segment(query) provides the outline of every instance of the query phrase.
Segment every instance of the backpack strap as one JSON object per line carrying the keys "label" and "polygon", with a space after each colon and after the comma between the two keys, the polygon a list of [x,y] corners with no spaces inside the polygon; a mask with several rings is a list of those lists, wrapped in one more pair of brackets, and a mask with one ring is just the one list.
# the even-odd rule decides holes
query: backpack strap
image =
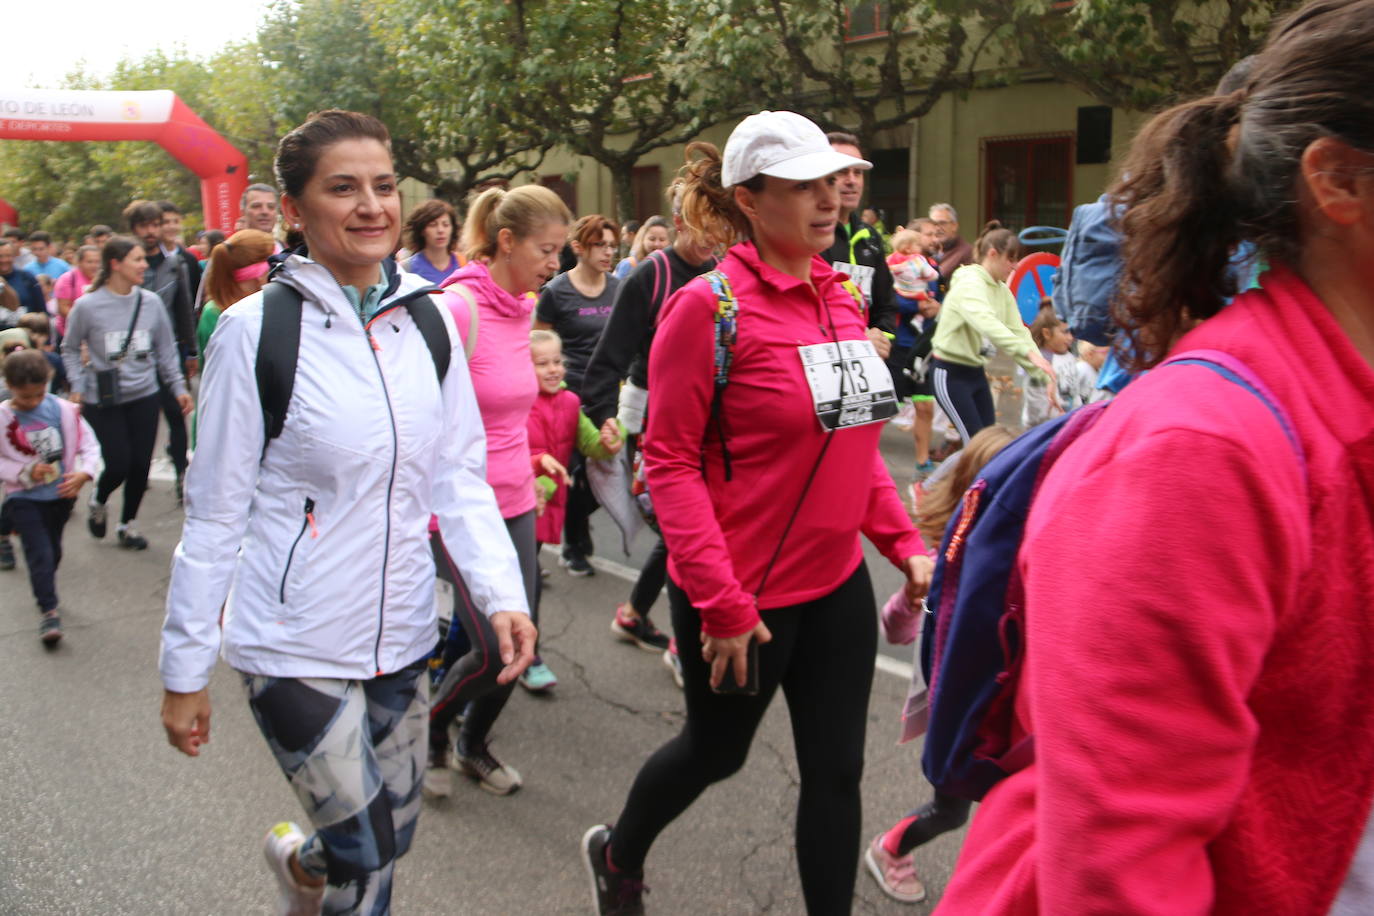
{"label": "backpack strap", "polygon": [[704,275],[717,300],[715,324],[714,388],[711,407],[711,415],[721,442],[723,463],[727,482],[733,478],[723,419],[722,400],[732,364],[737,335],[737,319],[738,303],[727,277],[720,270],[712,270]]}
{"label": "backpack strap", "polygon": [[293,390],[300,339],[300,329],[302,314],[302,296],[294,287],[280,281],[270,281],[263,288],[262,323],[256,358],[256,375],[265,431],[263,457],[270,442],[281,434]]}
{"label": "backpack strap", "polygon": [[654,266],[653,297],[652,301],[661,305],[668,297],[671,272],[667,263],[667,255],[660,249],[652,253],[649,257]]}
{"label": "backpack strap", "polygon": [[[256,358],[255,371],[265,433],[262,456],[272,440],[281,435],[293,391],[299,353],[303,302],[300,292],[285,282],[271,281],[263,287],[262,323]],[[451,361],[451,344],[447,329],[430,294],[434,290],[423,290],[406,299],[403,304],[429,349],[441,388]]]}
{"label": "backpack strap", "polygon": [[1305,453],[1291,418],[1282,404],[1262,379],[1241,360],[1229,353],[1219,350],[1199,349],[1180,353],[1165,360],[1160,366],[1179,365],[1198,365],[1207,368],[1234,384],[1248,391],[1262,403],[1275,418],[1299,463],[1306,484],[1308,476],[1308,471]]}
{"label": "backpack strap", "polygon": [[[407,300],[405,306],[430,351],[441,388],[449,368],[451,357],[451,342],[446,326],[431,295],[422,295]],[[475,335],[470,332],[470,336],[475,340]]]}
{"label": "backpack strap", "polygon": [[470,361],[475,350],[478,337],[478,327],[479,321],[477,305],[473,294],[460,282],[451,285],[445,290],[451,290],[461,297],[468,305],[469,315],[467,333],[463,336],[465,358]]}

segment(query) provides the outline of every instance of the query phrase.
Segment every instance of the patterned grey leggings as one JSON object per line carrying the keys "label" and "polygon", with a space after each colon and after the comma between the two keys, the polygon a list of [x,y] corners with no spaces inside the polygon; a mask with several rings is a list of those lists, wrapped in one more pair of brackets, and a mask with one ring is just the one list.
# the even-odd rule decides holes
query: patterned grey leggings
{"label": "patterned grey leggings", "polygon": [[315,830],[297,853],[302,869],[328,879],[322,912],[328,916],[379,916],[389,913],[394,862],[409,849],[421,805],[420,782],[425,767],[428,718],[428,684],[424,659],[398,672],[364,681],[333,679],[299,679],[241,674],[255,719]]}

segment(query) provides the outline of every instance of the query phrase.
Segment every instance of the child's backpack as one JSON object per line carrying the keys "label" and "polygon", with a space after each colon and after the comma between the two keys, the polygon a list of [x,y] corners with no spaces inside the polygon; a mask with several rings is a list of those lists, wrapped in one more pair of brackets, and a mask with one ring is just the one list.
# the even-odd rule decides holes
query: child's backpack
{"label": "child's backpack", "polygon": [[[939,792],[978,801],[1001,779],[1028,766],[1034,760],[1034,736],[1015,734],[1015,706],[1024,651],[1025,594],[1017,560],[1030,508],[1044,478],[1067,447],[1094,427],[1112,401],[1087,405],[1026,432],[999,452],[965,493],[943,536],[928,599],[920,656],[928,706],[922,714],[919,702],[908,704],[913,715],[927,717],[923,764],[925,776]],[[1274,414],[1305,472],[1304,455],[1288,416],[1263,383],[1240,360],[1219,351],[1200,350],[1179,354],[1160,365],[1202,365],[1253,394]]]}

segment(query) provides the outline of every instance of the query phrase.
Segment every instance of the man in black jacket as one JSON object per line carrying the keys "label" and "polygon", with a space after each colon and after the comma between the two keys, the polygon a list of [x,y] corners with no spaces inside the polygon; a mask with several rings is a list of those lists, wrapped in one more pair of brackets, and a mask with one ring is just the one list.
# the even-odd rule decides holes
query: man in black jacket
{"label": "man in black jacket", "polygon": [[[886,263],[882,242],[874,228],[861,221],[858,208],[864,191],[864,171],[856,167],[838,172],[839,210],[834,246],[823,255],[836,271],[848,274],[858,286],[868,302],[869,337],[880,357],[886,359],[890,353],[892,334],[895,330],[898,312],[891,273]],[[863,159],[857,138],[848,133],[833,132],[826,135],[832,147],[839,152]]]}
{"label": "man in black jacket", "polygon": [[[125,210],[124,215],[131,232],[142,243],[148,264],[142,286],[158,295],[168,310],[188,382],[197,369],[196,346],[192,310],[194,290],[185,261],[174,250],[169,254],[162,246],[163,211],[159,204],[144,200],[132,202]],[[168,424],[168,439],[167,452],[176,470],[176,495],[180,502],[187,459],[188,439],[185,418],[173,392],[160,378],[159,395],[163,414]]]}

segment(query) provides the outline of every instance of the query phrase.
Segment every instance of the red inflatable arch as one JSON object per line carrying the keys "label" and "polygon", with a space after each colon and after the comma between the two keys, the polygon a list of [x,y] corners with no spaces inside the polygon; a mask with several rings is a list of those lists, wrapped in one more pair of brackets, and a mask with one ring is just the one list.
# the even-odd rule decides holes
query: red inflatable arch
{"label": "red inflatable arch", "polygon": [[240,214],[240,200],[247,184],[247,158],[203,121],[171,91],[92,91],[0,90],[0,139],[71,141],[106,141],[139,140],[157,142],[172,156],[200,178],[206,227],[232,233]]}

